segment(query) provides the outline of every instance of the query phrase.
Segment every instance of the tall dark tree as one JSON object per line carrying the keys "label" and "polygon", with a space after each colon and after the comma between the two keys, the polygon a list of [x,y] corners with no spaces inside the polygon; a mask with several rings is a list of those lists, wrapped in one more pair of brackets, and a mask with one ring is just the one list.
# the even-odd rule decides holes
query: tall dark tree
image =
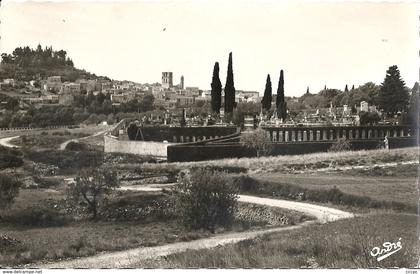
{"label": "tall dark tree", "polygon": [[348,89],[348,85],[346,83],[345,90],[343,91],[348,92],[349,90]]}
{"label": "tall dark tree", "polygon": [[307,89],[306,94],[310,94],[309,87],[307,87]]}
{"label": "tall dark tree", "polygon": [[284,77],[283,70],[281,70],[279,80],[277,92],[276,105],[278,116],[279,118],[286,119],[287,111],[287,106],[285,101],[284,92]]}
{"label": "tall dark tree", "polygon": [[325,86],[324,84],[324,90],[328,89],[327,88],[326,84]]}
{"label": "tall dark tree", "polygon": [[395,64],[394,66],[390,66],[386,73],[386,75],[379,92],[377,100],[380,107],[388,114],[394,114],[399,111],[406,111],[408,107],[409,97],[408,91],[405,86],[405,82],[401,78],[399,69]]}
{"label": "tall dark tree", "polygon": [[235,105],[235,93],[234,80],[232,64],[232,52],[230,52],[229,55],[229,60],[228,64],[227,77],[225,87],[225,112],[228,113],[232,113]]}
{"label": "tall dark tree", "polygon": [[271,109],[272,99],[272,86],[271,81],[269,73],[267,76],[265,89],[263,98],[261,102],[262,106],[263,109],[267,111]]}
{"label": "tall dark tree", "polygon": [[352,85],[352,90],[351,88],[352,92],[355,88],[354,85]]}
{"label": "tall dark tree", "polygon": [[211,107],[213,112],[216,113],[220,113],[221,104],[221,100],[222,86],[219,76],[219,64],[217,61],[214,66],[211,87]]}

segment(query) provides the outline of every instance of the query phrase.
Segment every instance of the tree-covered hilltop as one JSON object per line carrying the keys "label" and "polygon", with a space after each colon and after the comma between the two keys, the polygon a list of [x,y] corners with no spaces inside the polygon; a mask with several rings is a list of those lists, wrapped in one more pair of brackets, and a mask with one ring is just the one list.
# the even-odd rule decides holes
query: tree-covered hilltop
{"label": "tree-covered hilltop", "polygon": [[5,53],[0,54],[2,58],[0,68],[0,80],[10,78],[22,81],[27,81],[40,79],[51,76],[61,76],[63,81],[69,81],[73,82],[77,79],[97,79],[98,77],[94,74],[75,68],[72,59],[68,56],[66,51],[62,50],[56,51],[51,48],[53,47],[45,47],[44,50],[40,44],[35,50],[27,46],[23,47],[17,47],[11,54]]}

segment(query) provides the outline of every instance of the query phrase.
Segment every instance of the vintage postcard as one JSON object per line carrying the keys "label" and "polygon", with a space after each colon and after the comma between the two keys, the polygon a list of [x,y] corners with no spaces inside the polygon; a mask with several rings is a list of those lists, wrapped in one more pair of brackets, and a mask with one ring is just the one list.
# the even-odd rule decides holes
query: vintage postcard
{"label": "vintage postcard", "polygon": [[414,1],[310,1],[240,0],[36,1],[9,1],[1,1],[0,18],[0,272],[17,274],[16,269],[32,269],[33,273],[74,269],[214,268],[289,269],[408,269],[405,273],[417,273],[420,262],[419,237],[418,135],[419,113],[419,4]]}

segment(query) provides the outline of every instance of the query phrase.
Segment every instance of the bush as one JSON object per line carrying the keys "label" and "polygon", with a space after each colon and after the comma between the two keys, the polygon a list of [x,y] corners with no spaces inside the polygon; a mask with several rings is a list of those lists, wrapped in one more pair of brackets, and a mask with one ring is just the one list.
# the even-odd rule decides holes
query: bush
{"label": "bush", "polygon": [[251,132],[246,132],[241,135],[241,139],[240,140],[246,148],[252,149],[256,151],[257,158],[258,157],[262,155],[268,155],[272,151],[272,147],[270,139],[267,134],[268,132],[264,130],[259,128]]}
{"label": "bush", "polygon": [[339,139],[333,144],[332,144],[329,150],[331,152],[336,152],[347,151],[351,150],[351,145],[350,141],[345,138],[341,138],[343,139]]}
{"label": "bush", "polygon": [[236,188],[241,192],[252,192],[250,193],[257,191],[260,185],[259,181],[255,179],[248,176],[242,176],[234,178],[233,183]]}
{"label": "bush", "polygon": [[71,222],[72,218],[57,211],[49,208],[38,206],[33,207],[25,209],[15,213],[15,214],[5,217],[4,220],[10,223],[28,226],[35,227],[41,227],[60,226],[65,225]]}
{"label": "bush", "polygon": [[210,166],[207,168],[213,171],[219,172],[234,173],[245,173],[249,170],[248,169],[244,167],[232,166]]}
{"label": "bush", "polygon": [[19,193],[19,190],[22,184],[20,181],[18,181],[13,177],[2,174],[0,174],[0,209],[2,209],[6,208],[12,204]]}
{"label": "bush", "polygon": [[57,166],[61,169],[80,169],[88,167],[96,167],[102,164],[104,152],[94,150],[80,151],[74,151],[66,150],[62,151],[52,150],[47,150],[45,151],[26,151],[27,158],[34,162],[38,162]]}
{"label": "bush", "polygon": [[65,150],[74,151],[82,151],[87,150],[87,145],[82,143],[72,141],[70,142],[66,145]]}
{"label": "bush", "polygon": [[207,169],[195,169],[180,176],[178,186],[177,184],[175,195],[177,211],[183,223],[188,227],[195,229],[203,228],[208,230],[214,234],[216,225],[229,226],[233,223],[234,213],[237,206],[237,195],[234,188],[223,173],[214,172]]}
{"label": "bush", "polygon": [[19,167],[23,165],[22,154],[19,150],[2,146],[0,146],[0,169]]}

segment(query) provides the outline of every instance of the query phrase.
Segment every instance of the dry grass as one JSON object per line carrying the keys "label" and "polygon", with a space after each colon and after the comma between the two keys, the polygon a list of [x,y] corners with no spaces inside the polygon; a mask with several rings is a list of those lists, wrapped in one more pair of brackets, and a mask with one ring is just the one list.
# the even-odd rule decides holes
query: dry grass
{"label": "dry grass", "polygon": [[[417,148],[403,148],[405,149],[381,150],[353,151],[340,152],[318,153],[302,155],[293,155],[269,157],[251,158],[245,158],[225,159],[208,161],[196,162],[168,163],[154,164],[145,164],[142,166],[146,169],[162,170],[178,168],[188,168],[200,166],[231,166],[245,168],[251,171],[260,173],[275,172],[288,172],[292,170],[310,170],[329,167],[332,163],[337,167],[343,166],[364,165],[368,166],[376,164],[393,162],[412,161],[418,160]],[[131,168],[131,165],[121,165],[122,168]]]}
{"label": "dry grass", "polygon": [[336,187],[344,193],[360,196],[367,196],[373,199],[378,200],[401,202],[412,205],[416,205],[418,200],[417,183],[415,177],[408,177],[401,174],[397,177],[392,177],[354,176],[339,174],[291,174],[272,173],[268,174],[255,174],[250,176],[257,179],[270,182],[276,184],[293,184],[310,189],[327,190]]}
{"label": "dry grass", "polygon": [[[379,215],[369,215],[352,219],[347,219],[331,223],[314,225],[297,230],[286,231],[281,233],[276,233],[252,240],[247,240],[236,244],[219,247],[208,250],[188,251],[149,261],[138,262],[134,267],[186,268],[190,267],[209,268],[318,268],[359,268],[378,267],[382,268],[397,267],[416,267],[419,253],[416,229],[417,216],[400,214],[381,214]],[[403,249],[379,263],[369,254],[373,247],[380,246],[385,242],[397,242],[400,237]]]}

